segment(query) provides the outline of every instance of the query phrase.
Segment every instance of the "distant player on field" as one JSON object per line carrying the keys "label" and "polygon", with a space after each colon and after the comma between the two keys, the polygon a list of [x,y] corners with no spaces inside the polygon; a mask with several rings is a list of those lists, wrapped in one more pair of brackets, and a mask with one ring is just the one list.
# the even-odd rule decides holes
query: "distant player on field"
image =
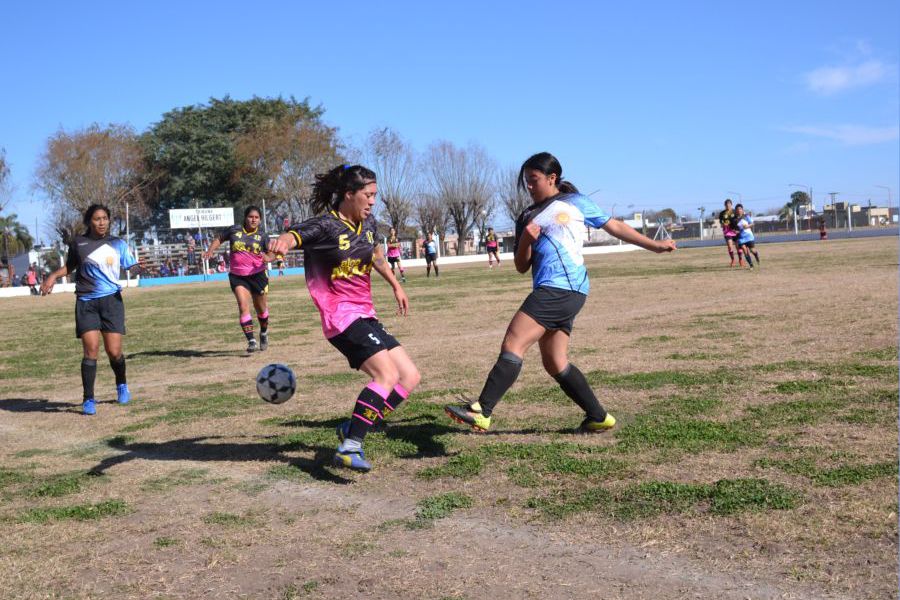
{"label": "distant player on field", "polygon": [[405,272],[401,263],[401,245],[395,229],[391,227],[387,242],[387,257],[393,274],[395,270],[395,265],[398,269],[399,267],[401,282],[406,283]]}
{"label": "distant player on field", "polygon": [[522,212],[516,222],[515,267],[521,274],[531,269],[534,288],[510,322],[501,346],[501,352],[490,372],[478,399],[461,405],[448,405],[444,409],[452,419],[470,426],[477,431],[489,430],[493,409],[520,374],[525,353],[534,343],[538,343],[544,368],[559,384],[562,389],[586,414],[578,430],[583,433],[601,432],[612,428],[616,421],[598,401],[582,372],[568,361],[569,338],[575,318],[586,300],[590,285],[581,250],[587,226],[599,228],[624,241],[658,253],[675,251],[674,241],[653,241],[620,221],[610,219],[587,197],[580,194],[573,184],[562,180],[562,168],[554,155],[544,152],[531,156],[521,167],[518,179],[519,186],[527,189],[534,203]]}
{"label": "distant player on field", "polygon": [[437,262],[438,257],[437,250],[437,243],[435,242],[436,232],[431,232],[423,242],[423,248],[425,255],[426,263],[427,277],[430,277],[432,267],[434,268],[435,276],[439,277],[439,268]]}
{"label": "distant player on field", "polygon": [[500,262],[498,251],[498,239],[492,227],[489,227],[486,236],[486,246],[489,262],[489,268],[493,269],[493,264],[492,260],[495,259],[499,268]]}
{"label": "distant player on field", "polygon": [[737,219],[733,209],[731,199],[724,200],[724,210],[720,211],[718,218],[722,230],[726,245],[730,258],[730,266],[734,268],[735,250],[736,250],[740,267],[743,267],[743,252],[736,242],[739,232],[736,226]]}
{"label": "distant player on field", "polygon": [[[275,255],[266,254],[264,234],[259,231],[261,212],[255,205],[245,208],[243,223],[224,230],[219,237],[215,239],[204,254],[204,259],[209,260],[222,243],[228,242],[231,258],[229,276],[229,282],[238,304],[240,326],[248,342],[247,352],[264,351],[268,346],[268,334],[269,314],[267,304],[268,285],[267,262],[273,260]],[[255,308],[260,327],[260,340],[258,345],[254,335],[254,328],[250,309],[251,301]]]}
{"label": "distant player on field", "polygon": [[116,381],[118,404],[127,404],[131,398],[126,379],[126,363],[122,348],[122,337],[125,333],[125,311],[119,281],[120,269],[140,269],[143,265],[133,257],[124,240],[109,235],[110,221],[110,209],[95,203],[84,212],[83,222],[87,231],[82,235],[76,235],[69,247],[65,265],[47,276],[41,286],[41,295],[51,294],[57,278],[76,273],[76,308],[75,312],[76,336],[81,339],[83,348],[81,371],[83,390],[82,413],[93,416],[96,412],[94,388],[101,335]]}
{"label": "distant player on field", "polygon": [[400,315],[407,315],[409,304],[407,296],[389,268],[377,236],[376,223],[372,211],[376,199],[377,187],[375,173],[360,165],[341,165],[324,174],[317,174],[311,201],[315,217],[292,226],[269,245],[270,252],[283,253],[298,247],[304,251],[305,275],[309,292],[320,313],[324,335],[347,359],[351,368],[363,371],[373,379],[358,395],[350,420],[341,424],[337,431],[340,442],[334,460],[335,465],[367,472],[372,467],[363,454],[362,443],[370,428],[399,405],[419,383],[419,372],[405,350],[377,319],[372,299],[370,274],[373,267],[393,289]]}
{"label": "distant player on field", "polygon": [[737,242],[744,253],[748,262],[750,269],[754,269],[751,253],[756,259],[758,267],[760,264],[759,254],[755,249],[755,237],[752,229],[753,225],[753,221],[750,215],[746,214],[742,204],[738,204],[735,209],[737,220],[737,227],[739,231]]}

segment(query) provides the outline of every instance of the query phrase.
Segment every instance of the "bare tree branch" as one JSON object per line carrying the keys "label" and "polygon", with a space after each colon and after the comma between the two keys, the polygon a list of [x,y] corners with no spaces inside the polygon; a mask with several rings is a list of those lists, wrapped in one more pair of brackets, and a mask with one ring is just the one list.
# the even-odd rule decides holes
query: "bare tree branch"
{"label": "bare tree branch", "polygon": [[143,156],[137,137],[130,126],[112,124],[105,127],[94,124],[83,130],[70,133],[61,130],[49,138],[38,165],[34,187],[43,190],[51,202],[54,227],[65,242],[69,241],[79,228],[83,211],[91,204],[100,203],[110,207],[119,230],[124,229],[124,203],[128,202],[133,213],[139,216],[147,213],[150,188],[154,178],[147,178]]}
{"label": "bare tree branch", "polygon": [[481,146],[471,144],[466,148],[458,148],[448,141],[434,143],[429,149],[425,161],[425,169],[433,195],[445,206],[454,229],[459,237],[457,248],[457,254],[464,254],[464,242],[476,221],[488,207],[494,197],[496,164]]}
{"label": "bare tree branch", "polygon": [[374,170],[377,176],[379,193],[382,201],[382,213],[393,228],[400,232],[406,227],[414,209],[413,199],[417,182],[416,160],[412,147],[397,133],[388,127],[372,131],[366,141],[364,152],[366,165]]}

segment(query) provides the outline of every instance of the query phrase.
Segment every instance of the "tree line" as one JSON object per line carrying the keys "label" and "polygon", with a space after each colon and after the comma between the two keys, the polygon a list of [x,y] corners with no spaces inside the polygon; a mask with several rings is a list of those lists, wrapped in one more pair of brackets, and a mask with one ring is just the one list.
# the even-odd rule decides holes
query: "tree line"
{"label": "tree line", "polygon": [[[227,97],[171,110],[141,133],[126,124],[94,124],[79,130],[59,130],[46,141],[35,172],[33,187],[45,194],[50,204],[49,223],[64,243],[80,230],[82,212],[93,202],[111,206],[121,229],[127,202],[134,227],[168,227],[168,209],[225,206],[239,208],[266,203],[269,229],[286,219],[293,223],[310,217],[309,199],[315,175],[343,162],[360,162],[377,172],[380,197],[379,220],[407,237],[420,232],[455,233],[462,239],[490,225],[493,218],[503,216],[513,221],[531,200],[517,188],[517,168],[501,168],[482,146],[472,143],[462,147],[439,139],[420,152],[390,127],[373,130],[358,147],[343,141],[337,128],[324,123],[324,108],[291,98],[258,98],[235,100]],[[0,187],[8,178],[8,166],[0,153]]]}

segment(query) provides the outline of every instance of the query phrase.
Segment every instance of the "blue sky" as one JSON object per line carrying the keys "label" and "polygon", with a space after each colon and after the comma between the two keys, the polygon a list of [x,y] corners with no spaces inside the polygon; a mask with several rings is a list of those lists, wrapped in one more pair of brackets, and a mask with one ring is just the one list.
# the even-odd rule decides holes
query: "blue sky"
{"label": "blue sky", "polygon": [[517,166],[533,152],[547,150],[559,156],[566,176],[586,192],[601,189],[593,198],[607,211],[671,208],[694,215],[701,204],[711,210],[735,192],[756,212],[786,203],[793,183],[811,186],[818,206],[829,191],[842,192],[838,199],[885,204],[887,185],[900,197],[900,98],[898,76],[900,5],[897,1],[727,2],[461,2],[346,2],[170,2],[14,3],[7,6],[0,28],[4,81],[0,102],[0,145],[6,149],[16,187],[10,208],[32,229],[46,210],[41,194],[30,189],[36,162],[48,137],[60,128],[74,130],[95,123],[128,123],[141,131],[171,108],[208,101],[209,97],[305,96],[326,109],[325,119],[353,143],[378,126],[393,126],[421,151],[436,140],[480,143],[502,165]]}

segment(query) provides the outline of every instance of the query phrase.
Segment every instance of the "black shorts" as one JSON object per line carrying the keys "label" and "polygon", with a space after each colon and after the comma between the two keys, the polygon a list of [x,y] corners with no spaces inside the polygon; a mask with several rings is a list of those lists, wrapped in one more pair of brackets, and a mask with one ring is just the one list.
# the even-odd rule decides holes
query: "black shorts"
{"label": "black shorts", "polygon": [[341,333],[327,340],[346,357],[351,368],[358,370],[365,361],[375,354],[383,350],[390,350],[401,345],[398,341],[386,331],[383,325],[376,318],[360,318],[355,321]]}
{"label": "black shorts", "polygon": [[426,263],[432,263],[436,262],[437,258],[437,254],[435,253],[426,253],[425,257],[426,259]]}
{"label": "black shorts", "polygon": [[112,332],[113,333],[126,334],[124,303],[120,292],[96,299],[86,300],[77,299],[75,309],[76,337],[81,338],[84,333],[90,331]]}
{"label": "black shorts", "polygon": [[251,294],[255,296],[267,294],[268,290],[268,273],[264,270],[254,274],[243,276],[230,273],[229,279],[230,286],[233,292],[236,287],[245,287]]}
{"label": "black shorts", "polygon": [[569,334],[572,330],[575,318],[585,303],[587,296],[582,293],[548,287],[539,287],[530,294],[523,303],[519,310],[528,315],[548,330],[561,330]]}
{"label": "black shorts", "polygon": [[391,264],[396,264],[400,262],[401,258],[402,257],[390,257],[390,256],[386,258],[388,258],[388,262]]}
{"label": "black shorts", "polygon": [[739,246],[744,247],[744,246],[749,248],[752,249],[755,247],[755,241],[751,240],[743,243],[740,243]]}
{"label": "black shorts", "polygon": [[487,247],[487,252],[490,253],[497,254],[498,252],[498,247]]}

